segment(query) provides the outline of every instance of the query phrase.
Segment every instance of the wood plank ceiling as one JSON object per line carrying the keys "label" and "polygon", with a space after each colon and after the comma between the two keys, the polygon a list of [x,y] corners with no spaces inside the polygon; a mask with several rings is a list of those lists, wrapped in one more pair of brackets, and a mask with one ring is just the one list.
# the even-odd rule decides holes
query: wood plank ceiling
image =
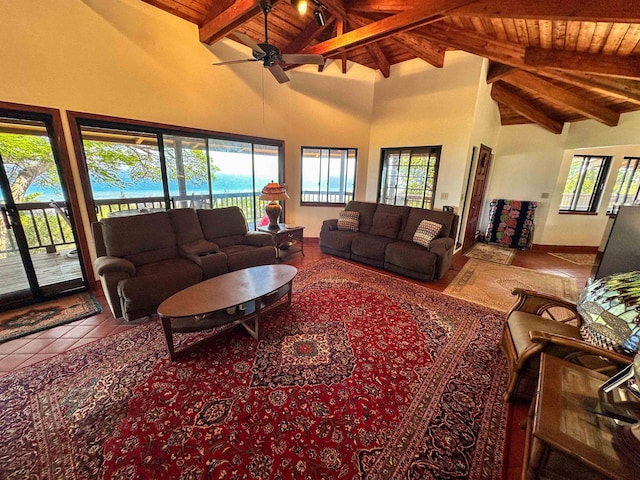
{"label": "wood plank ceiling", "polygon": [[[273,7],[269,16],[269,42],[285,53],[322,54],[326,61],[340,61],[343,73],[347,73],[347,60],[380,71],[384,77],[390,76],[390,65],[418,58],[438,68],[445,68],[445,51],[462,50],[491,60],[487,81],[492,84],[491,97],[499,104],[502,125],[535,123],[554,133],[561,133],[564,123],[592,119],[609,126],[617,125],[621,113],[640,110],[640,1],[632,0],[309,0],[309,8],[305,16],[300,16],[289,0],[272,0]],[[141,0],[198,25],[201,42],[212,44],[235,31],[244,33],[257,42],[264,41],[263,17],[258,0]],[[321,8],[326,20],[325,26],[320,26],[312,13]]]}

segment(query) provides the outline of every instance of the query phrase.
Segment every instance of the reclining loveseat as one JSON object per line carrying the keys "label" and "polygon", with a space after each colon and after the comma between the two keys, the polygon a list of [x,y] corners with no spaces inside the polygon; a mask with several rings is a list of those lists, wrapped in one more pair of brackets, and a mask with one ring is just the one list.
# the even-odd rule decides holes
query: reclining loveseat
{"label": "reclining loveseat", "polygon": [[217,209],[197,210],[186,208],[148,214],[120,217],[109,217],[93,223],[92,228],[97,255],[95,267],[99,275],[106,299],[115,318],[123,317],[128,321],[155,313],[160,303],[173,294],[200,281],[232,271],[257,265],[274,264],[276,260],[275,242],[269,233],[250,231],[243,213],[237,206]]}
{"label": "reclining loveseat", "polygon": [[399,206],[357,201],[350,201],[337,219],[324,220],[321,230],[319,244],[322,252],[357,261],[409,277],[425,281],[440,280],[450,267],[454,249],[458,223],[458,217],[455,213],[404,206]]}

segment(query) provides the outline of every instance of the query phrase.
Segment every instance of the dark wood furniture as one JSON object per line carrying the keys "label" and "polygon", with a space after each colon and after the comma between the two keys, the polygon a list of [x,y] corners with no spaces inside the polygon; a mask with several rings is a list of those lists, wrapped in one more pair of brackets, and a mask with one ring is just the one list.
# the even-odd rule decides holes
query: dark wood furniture
{"label": "dark wood furniture", "polygon": [[[204,342],[210,341],[221,333],[241,324],[256,340],[259,335],[259,322],[262,316],[272,312],[277,309],[287,307],[291,304],[292,282],[298,270],[294,267],[289,265],[265,265],[235,271],[204,281],[180,291],[161,303],[158,309],[171,359],[174,360],[200,346]],[[213,331],[211,335],[177,351],[173,336],[174,332],[183,333],[198,332],[224,326]]]}
{"label": "dark wood furniture", "polygon": [[542,354],[538,393],[528,418],[523,471],[523,479],[601,479],[630,480],[637,477],[637,473],[631,465],[620,458],[612,445],[613,436],[621,432],[624,424],[618,424],[613,418],[593,412],[598,409],[598,402],[627,400],[634,403],[632,394],[616,388],[609,394],[602,393],[599,388],[608,377],[550,355]]}
{"label": "dark wood furniture", "polygon": [[282,260],[291,255],[298,253],[304,255],[303,244],[303,233],[304,227],[287,225],[288,224],[278,223],[278,229],[266,227],[258,227],[258,231],[269,233],[273,236],[276,244],[277,252],[277,259]]}

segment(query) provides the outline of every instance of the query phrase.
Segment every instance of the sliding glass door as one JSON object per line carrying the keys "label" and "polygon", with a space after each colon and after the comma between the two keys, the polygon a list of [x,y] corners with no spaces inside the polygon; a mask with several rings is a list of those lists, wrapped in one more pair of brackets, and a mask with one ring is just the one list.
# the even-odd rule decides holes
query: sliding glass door
{"label": "sliding glass door", "polygon": [[51,141],[51,128],[45,116],[41,119],[0,117],[0,226],[0,263],[3,280],[0,284],[0,309],[5,309],[45,299],[67,291],[84,288],[86,284],[77,250],[76,238],[70,219],[66,193],[59,171],[59,167]]}
{"label": "sliding glass door", "polygon": [[263,222],[265,202],[258,200],[262,189],[270,181],[283,182],[283,155],[282,142],[272,142],[228,134],[220,135],[200,130],[181,129],[137,122],[132,124],[97,118],[77,118],[72,114],[71,119],[76,121],[86,167],[86,174],[97,218],[135,214],[171,208],[217,208],[237,206],[243,210],[251,230]]}

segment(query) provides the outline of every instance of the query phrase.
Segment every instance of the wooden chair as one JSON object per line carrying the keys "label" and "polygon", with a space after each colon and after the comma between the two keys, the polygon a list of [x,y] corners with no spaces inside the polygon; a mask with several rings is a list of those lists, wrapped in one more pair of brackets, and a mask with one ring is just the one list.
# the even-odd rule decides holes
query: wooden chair
{"label": "wooden chair", "polygon": [[509,371],[509,379],[504,397],[507,402],[517,398],[530,400],[536,394],[540,353],[544,352],[600,372],[611,375],[632,362],[633,358],[584,342],[581,338],[579,330],[583,320],[577,310],[575,303],[559,297],[535,291],[517,288],[511,293],[517,296],[517,300],[507,313],[500,345],[507,359]]}

